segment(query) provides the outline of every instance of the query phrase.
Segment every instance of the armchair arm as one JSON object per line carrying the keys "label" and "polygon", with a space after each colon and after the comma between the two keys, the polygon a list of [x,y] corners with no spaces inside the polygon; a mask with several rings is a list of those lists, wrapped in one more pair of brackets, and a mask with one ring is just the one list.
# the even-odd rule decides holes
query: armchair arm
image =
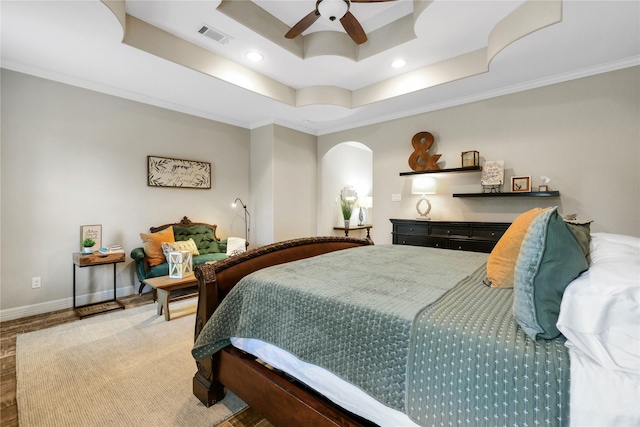
{"label": "armchair arm", "polygon": [[132,250],[130,255],[132,259],[133,259],[136,261],[142,261],[142,260],[145,256],[144,248],[140,247]]}
{"label": "armchair arm", "polygon": [[143,248],[139,247],[132,250],[130,256],[135,261],[136,271],[138,278],[141,282],[145,279],[149,269],[150,268]]}

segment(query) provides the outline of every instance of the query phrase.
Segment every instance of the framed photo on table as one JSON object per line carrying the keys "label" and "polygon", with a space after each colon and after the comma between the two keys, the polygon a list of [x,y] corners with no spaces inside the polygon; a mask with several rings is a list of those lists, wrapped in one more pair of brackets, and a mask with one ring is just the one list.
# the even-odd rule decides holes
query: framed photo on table
{"label": "framed photo on table", "polygon": [[531,192],[531,176],[515,176],[511,178],[511,192]]}

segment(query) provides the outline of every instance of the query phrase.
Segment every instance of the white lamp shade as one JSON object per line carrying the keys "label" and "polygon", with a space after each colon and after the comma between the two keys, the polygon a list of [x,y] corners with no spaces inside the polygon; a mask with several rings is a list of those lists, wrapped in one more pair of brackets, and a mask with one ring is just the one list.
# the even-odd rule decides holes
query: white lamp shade
{"label": "white lamp shade", "polygon": [[360,207],[365,209],[373,207],[372,206],[372,197],[363,197],[359,199],[359,205]]}
{"label": "white lamp shade", "polygon": [[322,0],[318,5],[318,11],[322,17],[326,18],[331,20],[340,19],[347,13],[349,7],[347,3],[343,0]]}
{"label": "white lamp shade", "polygon": [[435,177],[421,177],[419,178],[414,178],[412,181],[412,194],[436,194],[437,181]]}

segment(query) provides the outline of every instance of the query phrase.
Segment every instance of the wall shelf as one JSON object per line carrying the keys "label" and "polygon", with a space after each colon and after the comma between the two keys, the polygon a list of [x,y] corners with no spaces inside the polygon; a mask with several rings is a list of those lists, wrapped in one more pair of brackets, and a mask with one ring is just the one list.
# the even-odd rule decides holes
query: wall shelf
{"label": "wall shelf", "polygon": [[428,174],[440,173],[463,172],[471,172],[482,171],[482,166],[469,166],[471,167],[466,167],[446,169],[434,170],[420,171],[402,172],[398,175],[403,176],[415,175]]}
{"label": "wall shelf", "polygon": [[517,192],[495,193],[455,193],[451,196],[456,197],[507,197],[559,197],[560,195],[559,191],[539,191],[535,192]]}

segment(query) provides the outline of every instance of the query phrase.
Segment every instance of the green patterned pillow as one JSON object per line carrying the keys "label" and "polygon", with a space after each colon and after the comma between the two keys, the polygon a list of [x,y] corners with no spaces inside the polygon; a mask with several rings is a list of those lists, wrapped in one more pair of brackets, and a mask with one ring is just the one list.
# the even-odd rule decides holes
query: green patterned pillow
{"label": "green patterned pillow", "polygon": [[568,284],[589,267],[580,245],[576,238],[558,214],[556,207],[541,214],[533,220],[522,243],[515,269],[514,299],[513,310],[515,319],[529,337],[533,339],[552,339],[560,336],[560,331],[556,327],[563,293]]}

